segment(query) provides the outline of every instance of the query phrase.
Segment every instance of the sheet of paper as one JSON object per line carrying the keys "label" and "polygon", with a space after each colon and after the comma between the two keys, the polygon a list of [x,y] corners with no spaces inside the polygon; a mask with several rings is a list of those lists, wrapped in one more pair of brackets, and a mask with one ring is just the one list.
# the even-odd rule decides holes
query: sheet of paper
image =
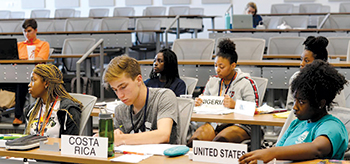
{"label": "sheet of paper", "polygon": [[236,103],[234,111],[234,113],[243,114],[243,115],[252,116],[253,118],[255,111],[255,105],[257,105],[253,102],[244,101],[240,100],[237,100]]}
{"label": "sheet of paper", "polygon": [[149,158],[149,157],[153,155],[139,155],[131,154],[127,154],[125,155],[124,155],[111,159],[111,161],[116,162],[123,162],[134,163],[138,163],[145,159]]}
{"label": "sheet of paper", "polygon": [[116,112],[115,111],[116,106],[117,106],[123,102],[116,100],[115,101],[109,102],[107,102],[106,108],[108,112],[112,113]]}
{"label": "sheet of paper", "polygon": [[274,117],[279,118],[288,118],[288,114],[289,115],[291,111],[288,111],[286,112],[273,114]]}
{"label": "sheet of paper", "polygon": [[223,107],[217,107],[219,106],[213,107],[214,106],[200,105],[202,106],[194,107],[194,112],[198,114],[226,114],[233,113],[234,110],[232,109],[226,108],[222,106]]}
{"label": "sheet of paper", "polygon": [[164,155],[163,153],[166,149],[178,146],[180,145],[162,144],[146,144],[144,145],[122,145],[114,148],[115,151],[117,152],[121,152],[125,151],[132,152],[148,154],[159,155]]}
{"label": "sheet of paper", "polygon": [[6,144],[7,140],[0,140],[0,147],[6,148],[4,147],[6,147],[5,142]]}
{"label": "sheet of paper", "polygon": [[260,113],[265,112],[263,113],[273,112],[275,109],[273,107],[266,105],[268,104],[263,104],[263,105],[258,108],[257,108],[259,112]]}
{"label": "sheet of paper", "polygon": [[225,107],[223,105],[223,101],[224,97],[222,96],[200,96],[198,97],[202,99],[203,103],[202,105],[194,108],[194,112],[198,114],[226,114],[233,113],[233,110]]}
{"label": "sheet of paper", "polygon": [[117,99],[115,101],[105,102],[98,102],[94,105],[97,106],[104,106],[104,104],[108,113],[114,113],[115,111],[116,106],[117,106],[122,103],[122,102]]}

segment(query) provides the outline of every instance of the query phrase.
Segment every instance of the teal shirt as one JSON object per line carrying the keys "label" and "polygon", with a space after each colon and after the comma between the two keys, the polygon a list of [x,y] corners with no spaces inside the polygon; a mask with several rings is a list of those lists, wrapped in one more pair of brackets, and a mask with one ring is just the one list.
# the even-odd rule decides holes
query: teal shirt
{"label": "teal shirt", "polygon": [[343,159],[344,153],[347,148],[348,144],[348,133],[343,123],[337,118],[331,115],[326,115],[316,122],[308,123],[306,120],[302,121],[296,118],[291,124],[280,140],[275,146],[287,146],[302,143],[307,143],[312,141],[319,136],[327,136],[331,142],[333,151],[331,156],[327,156],[326,158],[331,159]]}

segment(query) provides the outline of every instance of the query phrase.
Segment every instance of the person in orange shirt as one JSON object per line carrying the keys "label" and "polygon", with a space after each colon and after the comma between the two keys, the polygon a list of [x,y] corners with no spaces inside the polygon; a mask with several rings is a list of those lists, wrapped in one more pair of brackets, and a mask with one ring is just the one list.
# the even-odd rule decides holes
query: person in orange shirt
{"label": "person in orange shirt", "polygon": [[[41,41],[41,40],[37,38],[37,23],[35,19],[25,19],[22,25],[23,30],[23,34],[26,39],[26,40],[22,42],[18,42],[18,51],[19,59],[28,60],[27,45],[32,45],[36,46],[35,51],[35,60],[47,60],[49,57],[49,43],[45,41]],[[23,120],[23,110],[26,99],[25,98],[28,92],[28,84],[24,83],[18,83],[15,88],[16,94],[15,103],[16,101],[15,110],[15,118],[13,122],[13,125],[18,125],[23,123],[22,118]]]}
{"label": "person in orange shirt", "polygon": [[19,59],[28,59],[27,49],[27,45],[31,45],[36,46],[35,51],[35,60],[47,60],[49,56],[49,43],[45,41],[42,41],[36,37],[37,33],[37,23],[35,19],[26,19],[22,25],[24,37],[26,38],[26,40],[22,42],[18,42],[18,47]]}

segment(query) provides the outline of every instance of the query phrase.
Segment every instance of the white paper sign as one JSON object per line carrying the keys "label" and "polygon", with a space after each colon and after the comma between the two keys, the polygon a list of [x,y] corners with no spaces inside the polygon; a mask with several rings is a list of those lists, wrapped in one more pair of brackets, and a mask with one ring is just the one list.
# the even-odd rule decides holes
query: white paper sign
{"label": "white paper sign", "polygon": [[193,142],[193,161],[207,162],[220,163],[229,163],[238,164],[238,159],[247,152],[247,145],[245,144],[225,143],[221,142],[199,141],[195,140]]}
{"label": "white paper sign", "polygon": [[203,101],[203,104],[201,105],[208,106],[222,106],[223,108],[223,103],[224,97],[222,96],[199,96],[199,99],[200,97]]}
{"label": "white paper sign", "polygon": [[108,144],[108,138],[102,137],[96,137],[78,136],[62,135],[61,138],[61,154],[71,155],[78,156],[87,156],[92,157],[107,158]]}
{"label": "white paper sign", "polygon": [[223,102],[224,98],[223,96],[198,96],[203,100],[203,104],[194,108],[194,112],[198,114],[224,114],[233,113],[233,109],[230,109],[223,106]]}
{"label": "white paper sign", "polygon": [[250,116],[254,116],[256,106],[257,105],[253,102],[246,101],[238,100],[236,102],[234,113],[242,114],[245,115]]}

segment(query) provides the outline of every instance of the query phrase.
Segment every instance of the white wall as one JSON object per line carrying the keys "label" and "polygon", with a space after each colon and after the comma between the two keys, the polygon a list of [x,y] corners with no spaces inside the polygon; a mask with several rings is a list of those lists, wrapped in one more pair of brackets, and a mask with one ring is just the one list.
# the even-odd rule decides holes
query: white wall
{"label": "white wall", "polygon": [[[205,11],[205,15],[211,15],[222,16],[215,19],[215,28],[220,29],[224,28],[224,22],[223,17],[229,5],[230,4],[201,4],[201,0],[191,0],[190,7],[202,7]],[[26,17],[29,17],[31,9],[21,9],[21,0],[0,0],[0,10],[25,11],[26,13]],[[256,3],[258,7],[258,13],[269,13],[270,11],[271,4],[280,3],[284,3],[284,0],[251,0]],[[234,14],[240,14],[244,13],[245,4],[250,1],[242,0],[232,0],[234,5]],[[81,17],[87,17],[90,8],[88,4],[88,0],[80,0],[80,7],[75,9],[81,11]],[[338,12],[340,2],[330,2],[327,0],[315,0],[315,3],[320,3],[324,5],[329,5],[331,8],[331,12]],[[46,0],[46,9],[51,9],[51,17],[55,16],[54,15],[55,8],[54,4],[55,0]],[[142,10],[147,6],[134,6],[136,15],[142,15]],[[117,7],[125,7],[125,0],[116,0],[115,2]],[[211,27],[211,19],[204,19],[204,25],[206,29]],[[153,6],[162,6],[162,0],[153,0]],[[208,32],[203,32],[198,35],[198,37],[203,38],[208,38]],[[110,15],[112,15],[114,7],[105,7],[110,9]],[[181,35],[182,38],[186,38],[190,37],[190,35]],[[301,3],[292,3],[297,6]],[[172,40],[172,37],[169,39]]]}

